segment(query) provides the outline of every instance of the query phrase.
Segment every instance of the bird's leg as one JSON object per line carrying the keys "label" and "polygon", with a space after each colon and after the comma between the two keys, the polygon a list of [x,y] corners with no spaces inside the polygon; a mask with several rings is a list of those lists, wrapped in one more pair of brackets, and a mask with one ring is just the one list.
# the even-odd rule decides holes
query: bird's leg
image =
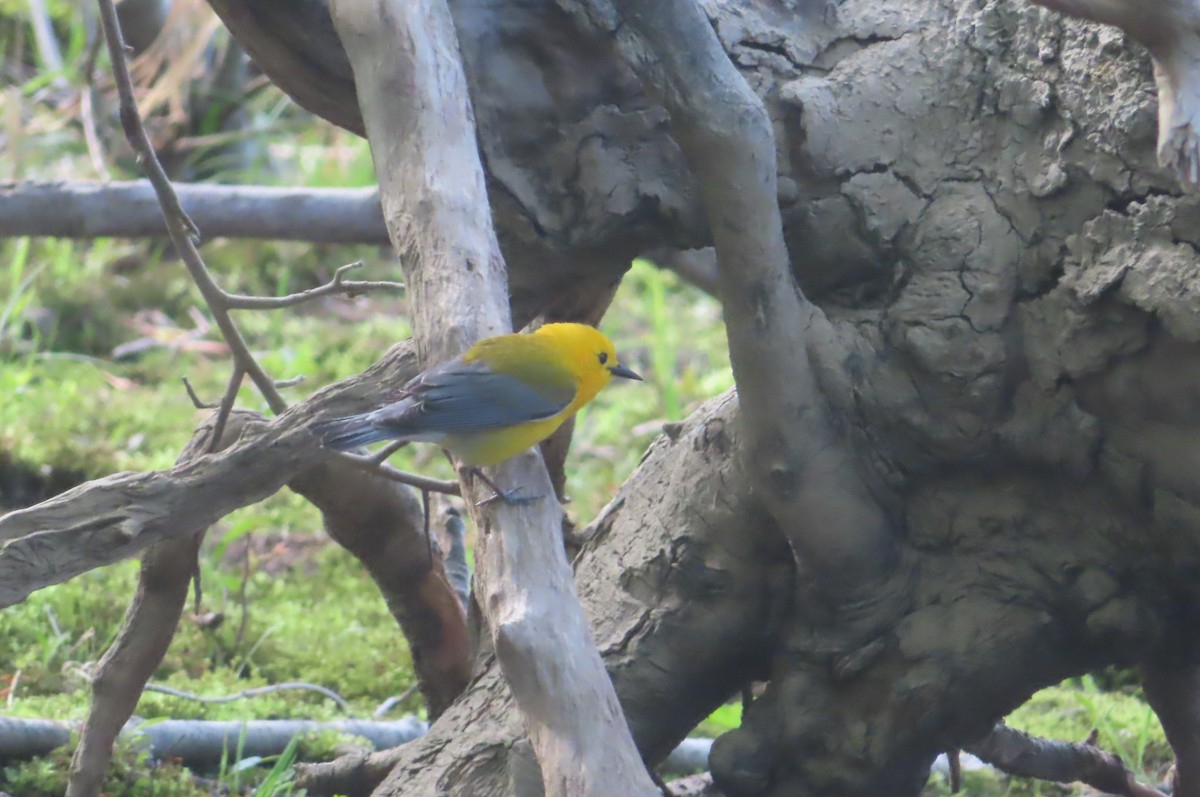
{"label": "bird's leg", "polygon": [[464,467],[464,472],[475,478],[477,478],[493,490],[494,494],[490,497],[477,502],[476,506],[483,506],[500,499],[505,503],[512,505],[518,505],[530,503],[543,497],[539,495],[527,496],[519,495],[520,488],[507,491],[503,490],[482,472],[480,468],[472,466]]}

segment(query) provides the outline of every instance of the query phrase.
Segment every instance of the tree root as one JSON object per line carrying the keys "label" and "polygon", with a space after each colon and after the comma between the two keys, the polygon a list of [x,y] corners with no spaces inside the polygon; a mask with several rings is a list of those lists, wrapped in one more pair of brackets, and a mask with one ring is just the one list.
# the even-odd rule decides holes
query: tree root
{"label": "tree root", "polygon": [[1197,797],[1200,793],[1200,668],[1194,665],[1175,667],[1156,665],[1142,665],[1144,695],[1159,719],[1176,758],[1172,781],[1172,797]]}
{"label": "tree root", "polygon": [[331,762],[315,764],[296,764],[295,769],[295,785],[312,795],[338,794],[348,797],[366,797],[384,780],[401,757],[400,747],[369,753],[364,751],[344,755]]}

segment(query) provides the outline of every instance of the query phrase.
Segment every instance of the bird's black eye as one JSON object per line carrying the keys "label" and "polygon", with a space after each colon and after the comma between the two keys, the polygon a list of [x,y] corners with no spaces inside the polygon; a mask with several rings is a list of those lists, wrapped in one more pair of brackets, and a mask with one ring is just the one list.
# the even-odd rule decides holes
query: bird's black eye
{"label": "bird's black eye", "polygon": [[608,360],[608,354],[605,352],[600,352],[598,355],[599,363],[602,365],[606,364]]}

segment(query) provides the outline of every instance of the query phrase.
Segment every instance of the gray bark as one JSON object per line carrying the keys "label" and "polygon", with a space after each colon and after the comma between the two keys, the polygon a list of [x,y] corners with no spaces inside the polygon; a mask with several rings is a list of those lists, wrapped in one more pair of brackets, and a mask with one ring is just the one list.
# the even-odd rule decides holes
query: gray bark
{"label": "gray bark", "polygon": [[[793,273],[829,321],[828,334],[805,337],[834,427],[854,448],[856,470],[887,517],[882,550],[862,538],[846,555],[875,557],[876,589],[865,597],[802,556],[793,619],[784,630],[770,686],[713,756],[712,767],[729,794],[915,794],[936,751],[975,740],[1037,688],[1089,667],[1196,655],[1171,617],[1191,616],[1197,595],[1185,575],[1197,560],[1197,470],[1191,459],[1198,325],[1189,300],[1198,263],[1191,223],[1200,208],[1155,161],[1154,89],[1146,56],[1117,33],[1013,4],[962,2],[879,4],[853,1],[788,8],[712,2],[707,8],[726,49],[765,102],[776,133],[780,202]],[[453,710],[433,738],[453,737],[489,751],[487,767],[452,756],[462,793],[483,782],[496,794],[520,791],[493,779],[501,774],[494,731],[472,732]],[[385,793],[435,782],[437,774],[396,771]],[[620,691],[635,729],[653,713],[638,706],[649,690]],[[797,516],[784,534],[819,535],[826,521]],[[641,183],[687,184],[660,170],[640,173]],[[664,240],[680,233],[667,219],[650,219]],[[471,693],[466,700],[475,721],[488,695]],[[507,705],[495,695],[487,716],[500,723]],[[504,140],[481,128],[485,150]],[[489,102],[507,101],[499,83]],[[460,4],[463,17],[483,13]]]}
{"label": "gray bark", "polygon": [[[576,565],[576,585],[639,747],[652,763],[699,717],[751,678],[770,681],[739,729],[717,742],[710,766],[727,795],[916,795],[936,752],[971,744],[1040,686],[1104,664],[1139,664],[1152,678],[1162,712],[1192,683],[1198,652],[1188,620],[1200,609],[1194,572],[1200,565],[1196,408],[1200,403],[1200,320],[1194,294],[1200,281],[1200,206],[1156,160],[1155,90],[1148,55],[1115,30],[1069,20],[1033,6],[986,0],[747,4],[713,0],[704,6],[724,49],[765,106],[775,140],[776,198],[792,272],[815,311],[779,335],[795,342],[783,374],[808,356],[812,387],[763,389],[772,348],[736,327],[755,315],[734,307],[731,338],[752,453],[769,423],[781,424],[780,446],[794,452],[797,429],[810,422],[830,445],[797,457],[831,457],[806,477],[850,493],[865,522],[843,513],[779,512],[807,483],[792,464],[752,489],[736,466],[742,422],[731,399],[664,437],[600,519]],[[716,244],[724,293],[732,232],[720,229],[684,153],[697,146],[671,137],[690,126],[686,84],[661,105],[644,91],[603,30],[619,28],[599,5],[585,28],[550,0],[509,4],[453,3],[501,245],[510,261],[515,316],[539,312],[570,287],[610,285],[626,252]],[[422,739],[389,757],[380,794],[525,795],[541,788],[530,745],[494,657],[485,656],[477,680]],[[278,445],[254,444],[265,468],[287,468],[286,451],[305,456],[283,418]],[[788,286],[775,274],[760,282],[764,330],[776,318]],[[1169,715],[1181,756],[1196,747],[1195,717]],[[21,533],[46,527],[46,509],[0,523]],[[316,99],[345,110],[354,98],[321,95],[323,78],[305,84]],[[742,265],[753,276],[778,259],[778,244],[761,238],[767,263]],[[775,234],[757,196],[759,235]],[[772,178],[758,147],[759,192]],[[305,68],[338,61],[337,46]]]}
{"label": "gray bark", "polygon": [[[736,396],[729,394],[707,403],[686,423],[657,439],[616,497],[579,536],[586,542],[575,562],[575,585],[640,750],[650,764],[661,762],[694,725],[746,683],[767,673],[768,657],[792,592],[792,572],[785,542],[751,501],[749,484],[735,457],[738,441]],[[465,694],[430,729],[429,735],[394,752],[383,769],[392,772],[375,795],[461,795],[540,794],[540,777],[510,694],[493,656],[484,653],[483,668]],[[338,784],[328,779],[335,766],[308,769],[301,786]],[[373,790],[377,782],[355,783],[362,794]],[[325,792],[355,793],[343,782]]]}
{"label": "gray bark", "polygon": [[[181,205],[196,224],[205,240],[222,237],[297,240],[319,243],[387,243],[387,234],[379,208],[378,189],[308,189],[175,183]],[[114,237],[154,238],[167,236],[158,202],[148,181],[97,183],[24,182],[0,184],[0,236],[32,235],[77,238]]]}
{"label": "gray bark", "polygon": [[[280,755],[294,735],[311,732],[332,731],[364,737],[379,749],[391,748],[417,738],[425,732],[427,724],[413,715],[391,721],[343,720],[330,721],[292,720],[209,721],[203,720],[163,720],[144,725],[142,720],[136,718],[126,722],[119,732],[123,741],[137,739],[154,757],[176,759],[192,769],[209,770],[217,768],[225,755],[232,763],[239,751],[243,757]],[[72,733],[80,731],[80,723],[49,720],[0,718],[0,756],[6,760],[16,760],[43,756],[69,743]]]}
{"label": "gray bark", "polygon": [[[412,714],[396,720],[260,720],[238,721],[194,720],[161,720],[142,727],[143,721],[135,717],[125,724],[120,733],[122,740],[137,739],[156,758],[176,759],[189,768],[205,771],[214,770],[224,758],[231,761],[239,752],[244,757],[281,755],[295,734],[330,731],[362,737],[372,744],[375,750],[387,750],[418,738],[427,732],[428,723]],[[0,718],[0,759],[11,761],[43,756],[70,743],[72,733],[80,731],[80,723],[40,719]],[[706,768],[711,739],[684,739],[662,762],[664,772],[686,774]]]}

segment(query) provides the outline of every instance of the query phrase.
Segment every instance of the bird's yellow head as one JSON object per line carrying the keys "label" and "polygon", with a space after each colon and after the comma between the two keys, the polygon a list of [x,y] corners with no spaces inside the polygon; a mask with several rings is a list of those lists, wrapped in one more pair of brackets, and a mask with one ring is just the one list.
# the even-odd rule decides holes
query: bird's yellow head
{"label": "bird's yellow head", "polygon": [[614,345],[603,333],[591,326],[574,323],[550,323],[542,326],[532,333],[547,341],[557,350],[580,383],[581,391],[588,390],[593,396],[614,377],[637,380],[643,379],[636,373],[620,364]]}

